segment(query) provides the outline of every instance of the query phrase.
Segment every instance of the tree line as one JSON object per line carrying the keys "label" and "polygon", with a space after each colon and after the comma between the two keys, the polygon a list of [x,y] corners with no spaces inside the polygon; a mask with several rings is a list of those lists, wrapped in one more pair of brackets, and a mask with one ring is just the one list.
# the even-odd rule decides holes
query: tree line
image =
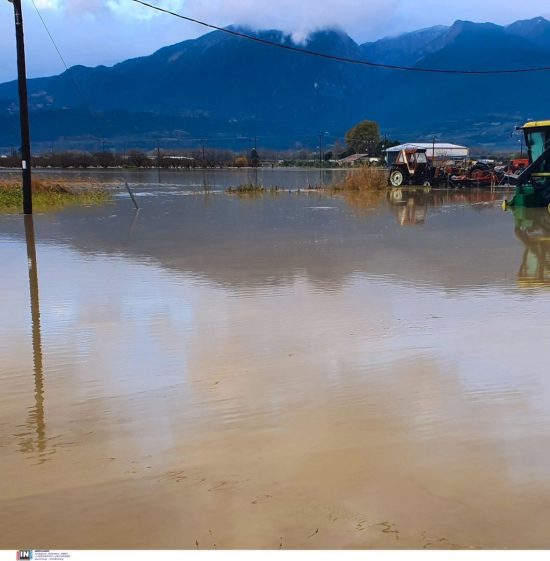
{"label": "tree line", "polygon": [[[262,150],[261,156],[255,148],[243,154],[221,149],[201,149],[168,153],[160,149],[148,152],[136,149],[125,151],[105,151],[90,152],[79,150],[52,151],[34,155],[32,161],[34,167],[53,168],[112,168],[117,167],[140,168],[176,168],[180,169],[234,167],[258,167],[264,162],[286,166],[316,166],[329,167],[335,161],[357,153],[366,154],[372,157],[382,157],[386,149],[400,143],[396,140],[389,140],[381,137],[378,123],[365,119],[348,130],[343,144],[338,140],[324,150],[320,147],[314,150],[304,148],[284,151]],[[0,167],[17,168],[21,165],[20,153],[14,152],[10,155],[0,158]]]}
{"label": "tree line", "polygon": [[[67,150],[33,155],[32,162],[33,166],[39,168],[108,168],[120,167],[137,168],[167,168],[190,169],[194,168],[241,167],[252,165],[255,161],[248,155],[240,155],[230,151],[222,150],[210,150],[204,153],[166,154],[161,152],[153,154],[138,150],[131,150],[124,152],[102,151],[98,152],[72,151]],[[17,152],[0,159],[0,167],[17,168],[21,166],[21,157]]]}

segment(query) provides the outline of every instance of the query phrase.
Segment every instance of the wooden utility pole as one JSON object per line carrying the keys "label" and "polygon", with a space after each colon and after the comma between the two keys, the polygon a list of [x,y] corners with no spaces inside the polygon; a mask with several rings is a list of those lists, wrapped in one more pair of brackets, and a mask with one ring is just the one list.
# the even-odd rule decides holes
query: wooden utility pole
{"label": "wooden utility pole", "polygon": [[21,0],[8,0],[13,4],[14,8],[16,38],[17,56],[18,80],[18,86],[20,113],[21,144],[23,194],[23,210],[24,214],[32,214],[32,194],[31,171],[31,154],[28,103],[24,38],[23,21]]}

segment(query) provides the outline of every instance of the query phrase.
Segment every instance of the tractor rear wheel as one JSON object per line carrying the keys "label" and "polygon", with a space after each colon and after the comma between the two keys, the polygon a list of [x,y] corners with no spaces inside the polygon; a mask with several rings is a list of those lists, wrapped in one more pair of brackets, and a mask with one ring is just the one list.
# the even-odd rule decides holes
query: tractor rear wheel
{"label": "tractor rear wheel", "polygon": [[404,177],[403,173],[399,170],[395,169],[397,170],[392,170],[389,177],[390,184],[394,187],[398,187],[402,186],[404,181]]}

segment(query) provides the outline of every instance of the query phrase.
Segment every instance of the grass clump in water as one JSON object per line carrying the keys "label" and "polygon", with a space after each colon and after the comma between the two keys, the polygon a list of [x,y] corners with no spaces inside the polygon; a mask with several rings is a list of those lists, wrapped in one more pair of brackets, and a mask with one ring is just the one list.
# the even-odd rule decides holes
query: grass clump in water
{"label": "grass clump in water", "polygon": [[362,192],[381,191],[386,189],[388,184],[386,171],[385,168],[364,166],[358,169],[351,171],[341,180],[332,184],[330,187],[333,191],[347,191]]}
{"label": "grass clump in water", "polygon": [[385,201],[386,197],[388,183],[387,178],[387,171],[383,168],[365,166],[354,170],[349,173],[341,180],[330,185],[328,188],[334,194],[342,197],[351,208],[360,215],[365,215],[377,208]]}
{"label": "grass clump in water", "polygon": [[243,183],[237,186],[230,186],[227,190],[228,193],[235,194],[261,193],[265,191],[265,189],[263,186],[252,183]]}
{"label": "grass clump in water", "polygon": [[[32,192],[33,208],[38,211],[58,210],[70,205],[80,205],[87,206],[105,203],[111,199],[111,195],[107,190],[103,189],[92,183],[79,181],[49,180],[33,179],[32,184]],[[0,180],[0,212],[5,213],[21,212],[23,200],[22,182],[15,180]]]}
{"label": "grass clump in water", "polygon": [[266,187],[252,183],[244,183],[234,187],[230,186],[226,192],[230,194],[251,195],[267,193],[274,194],[278,193],[280,190],[279,186],[274,186]]}

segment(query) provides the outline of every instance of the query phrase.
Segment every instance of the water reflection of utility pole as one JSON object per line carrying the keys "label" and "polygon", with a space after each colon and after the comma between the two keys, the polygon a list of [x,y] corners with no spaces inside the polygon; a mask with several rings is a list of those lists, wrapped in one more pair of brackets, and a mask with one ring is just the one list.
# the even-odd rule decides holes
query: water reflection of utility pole
{"label": "water reflection of utility pole", "polygon": [[[43,360],[42,348],[40,314],[38,275],[35,241],[33,215],[25,215],[24,220],[27,252],[29,284],[31,311],[32,335],[35,396],[35,405],[30,411],[28,424],[34,426],[36,437],[36,449],[41,453],[46,449],[46,429],[45,424],[44,401]],[[35,448],[32,444],[31,449]]]}
{"label": "water reflection of utility pole", "polygon": [[208,193],[209,189],[209,186],[206,174],[206,171],[204,167],[201,170],[203,187],[203,191],[205,194]]}
{"label": "water reflection of utility pole", "polygon": [[323,156],[324,158],[323,142],[324,138],[328,135],[328,132],[323,132],[318,135],[319,137],[319,187],[322,188],[323,186]]}

